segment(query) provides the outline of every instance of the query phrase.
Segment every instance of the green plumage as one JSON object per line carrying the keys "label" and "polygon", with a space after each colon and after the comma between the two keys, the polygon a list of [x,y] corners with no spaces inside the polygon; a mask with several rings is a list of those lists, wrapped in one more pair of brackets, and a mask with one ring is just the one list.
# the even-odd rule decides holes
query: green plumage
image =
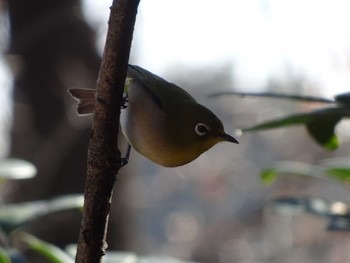
{"label": "green plumage", "polygon": [[157,104],[161,107],[166,107],[167,104],[175,99],[177,100],[190,101],[196,102],[196,100],[186,91],[180,87],[138,66],[129,65],[128,70],[128,76],[132,79],[136,80],[143,84],[142,87],[147,91]]}
{"label": "green plumage", "polygon": [[[223,125],[217,116],[204,106],[200,104],[185,90],[138,66],[129,65],[125,89],[128,100],[126,109],[122,109],[120,121],[123,133],[128,141],[135,150],[157,164],[168,167],[173,167],[183,165],[195,159],[204,152],[220,141],[225,141],[238,143],[233,137],[225,133]],[[71,89],[69,91],[73,97],[79,100],[78,111],[79,114],[85,114],[93,111],[95,96],[95,92],[91,90]]]}

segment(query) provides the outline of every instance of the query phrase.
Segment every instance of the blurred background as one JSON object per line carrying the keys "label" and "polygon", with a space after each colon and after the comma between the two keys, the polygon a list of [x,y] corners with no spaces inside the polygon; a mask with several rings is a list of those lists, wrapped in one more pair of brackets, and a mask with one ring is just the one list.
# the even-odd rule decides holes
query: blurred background
{"label": "blurred background", "polygon": [[[347,231],[327,231],[328,222],[325,218],[307,214],[276,213],[269,204],[271,200],[285,196],[319,197],[330,201],[349,202],[348,186],[335,181],[311,177],[282,176],[272,185],[265,185],[260,178],[260,171],[278,161],[287,160],[316,164],[322,159],[349,156],[349,124],[345,121],[336,127],[343,143],[338,150],[331,152],[324,150],[309,137],[302,126],[254,133],[244,133],[239,139],[240,145],[219,144],[190,164],[173,169],[159,167],[132,151],[130,163],[119,174],[114,196],[108,238],[109,250],[135,251],[139,255],[169,255],[185,260],[213,263],[316,262],[333,263],[350,261],[350,240]],[[320,105],[280,100],[244,98],[231,96],[208,98],[209,94],[220,91],[270,91],[328,97],[347,91],[350,84],[350,36],[348,32],[350,3],[346,1],[282,0],[190,0],[141,0],[135,31],[130,62],[141,66],[183,87],[202,103],[214,111],[223,121],[227,132],[234,134],[238,128],[249,126],[268,119],[313,109]],[[51,198],[84,192],[87,148],[92,117],[76,117],[75,104],[66,91],[70,87],[95,88],[103,46],[111,1],[74,0],[0,1],[0,158],[22,158],[34,164],[38,172],[35,178],[24,180],[9,180],[0,185],[0,202],[4,205]],[[25,230],[36,236],[61,247],[76,242],[80,223],[80,212],[75,210],[64,213],[56,213],[29,223]]]}

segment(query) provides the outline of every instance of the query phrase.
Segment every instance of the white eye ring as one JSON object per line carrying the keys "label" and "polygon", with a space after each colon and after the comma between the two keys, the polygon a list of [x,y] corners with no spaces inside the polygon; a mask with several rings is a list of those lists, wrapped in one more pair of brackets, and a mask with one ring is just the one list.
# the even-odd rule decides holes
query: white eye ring
{"label": "white eye ring", "polygon": [[209,131],[209,127],[206,125],[202,123],[197,123],[194,129],[195,133],[200,136],[202,136],[206,135]]}

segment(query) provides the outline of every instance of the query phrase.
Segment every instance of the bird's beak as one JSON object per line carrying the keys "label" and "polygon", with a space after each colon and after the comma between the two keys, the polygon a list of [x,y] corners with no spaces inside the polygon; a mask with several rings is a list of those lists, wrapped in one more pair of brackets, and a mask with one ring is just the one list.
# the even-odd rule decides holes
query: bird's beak
{"label": "bird's beak", "polygon": [[230,142],[234,143],[239,144],[239,143],[235,138],[228,134],[224,133],[216,135],[224,141]]}

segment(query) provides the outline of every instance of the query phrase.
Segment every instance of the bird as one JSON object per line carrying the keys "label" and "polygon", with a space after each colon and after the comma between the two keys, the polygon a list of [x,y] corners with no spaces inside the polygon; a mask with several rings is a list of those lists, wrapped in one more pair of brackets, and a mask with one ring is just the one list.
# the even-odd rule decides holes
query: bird
{"label": "bird", "polygon": [[[188,164],[219,142],[239,143],[234,137],[226,133],[223,125],[221,121],[213,112],[203,105],[197,102],[194,97],[182,88],[158,76],[139,66],[133,65],[128,65],[127,77],[125,83],[124,92],[125,96],[124,99],[126,106],[121,108],[120,121],[121,129],[128,143],[134,150],[153,162],[161,166],[168,167],[176,167]],[[67,91],[78,101],[77,111],[78,115],[92,114],[94,110],[96,90],[92,89],[72,88]]]}

